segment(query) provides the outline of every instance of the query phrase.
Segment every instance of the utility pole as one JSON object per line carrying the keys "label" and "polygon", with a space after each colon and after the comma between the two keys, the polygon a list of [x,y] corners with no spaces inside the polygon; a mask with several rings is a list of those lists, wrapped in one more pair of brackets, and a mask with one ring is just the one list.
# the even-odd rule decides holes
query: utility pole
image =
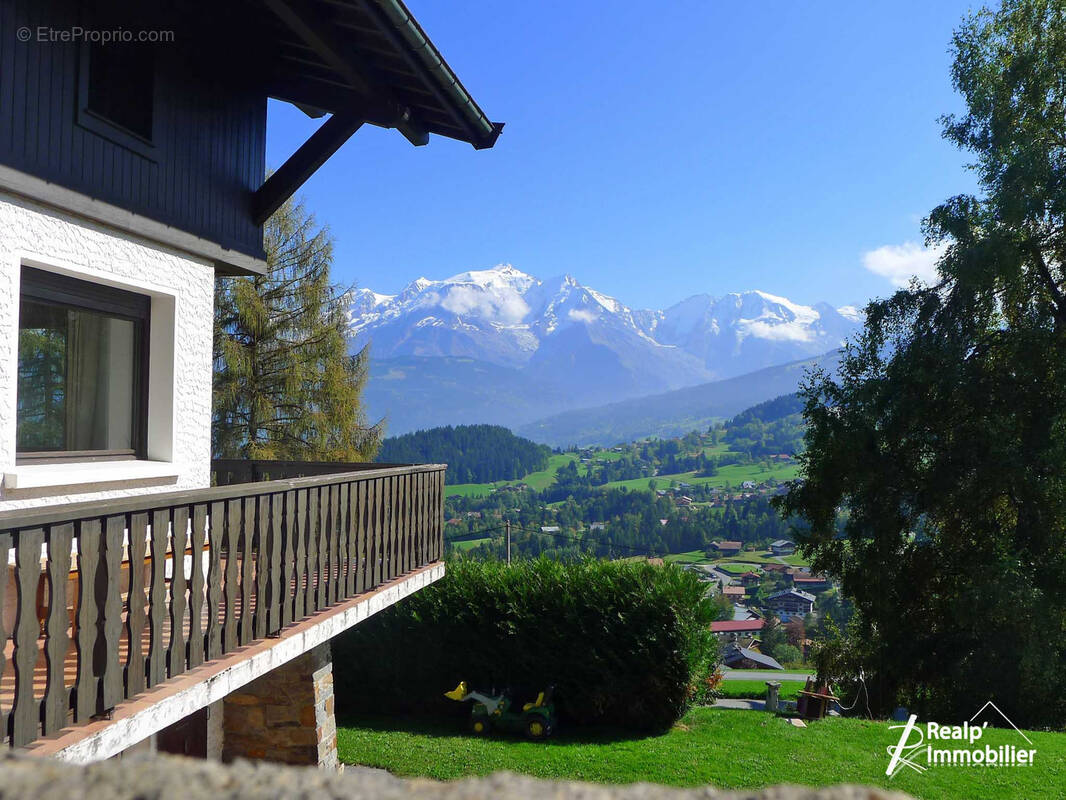
{"label": "utility pole", "polygon": [[506,540],[506,562],[509,566],[511,563],[511,524],[509,520],[505,522]]}

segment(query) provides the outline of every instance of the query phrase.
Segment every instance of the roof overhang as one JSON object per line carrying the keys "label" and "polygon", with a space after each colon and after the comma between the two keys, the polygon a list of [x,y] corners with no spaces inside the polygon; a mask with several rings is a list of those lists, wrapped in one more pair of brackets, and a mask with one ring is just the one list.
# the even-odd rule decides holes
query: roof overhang
{"label": "roof overhang", "polygon": [[246,17],[257,25],[258,63],[268,96],[294,104],[312,116],[331,116],[309,140],[256,191],[251,208],[256,221],[262,223],[363,124],[396,129],[413,144],[421,147],[434,134],[465,142],[480,150],[494,146],[504,124],[490,121],[400,0],[263,0],[255,5],[257,14]]}

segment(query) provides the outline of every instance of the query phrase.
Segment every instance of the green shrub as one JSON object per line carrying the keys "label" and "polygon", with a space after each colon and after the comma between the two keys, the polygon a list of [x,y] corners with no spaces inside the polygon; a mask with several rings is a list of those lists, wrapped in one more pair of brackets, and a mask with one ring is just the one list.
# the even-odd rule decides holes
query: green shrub
{"label": "green shrub", "polygon": [[333,642],[337,708],[344,713],[469,713],[469,706],[442,698],[462,680],[481,691],[506,690],[531,694],[553,683],[559,718],[566,724],[608,724],[642,730],[664,729],[680,717],[691,700],[706,700],[711,686],[706,679],[716,671],[718,651],[708,626],[716,616],[697,577],[674,566],[588,560],[566,564],[544,559],[519,562],[513,565],[457,559],[448,562],[446,578],[365,622]]}

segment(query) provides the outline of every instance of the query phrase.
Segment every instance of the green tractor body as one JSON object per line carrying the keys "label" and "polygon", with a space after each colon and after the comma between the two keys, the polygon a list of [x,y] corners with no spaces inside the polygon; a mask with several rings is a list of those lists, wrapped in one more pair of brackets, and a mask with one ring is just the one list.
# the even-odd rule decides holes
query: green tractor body
{"label": "green tractor body", "polygon": [[552,699],[552,686],[539,694],[535,702],[518,705],[505,695],[492,696],[468,690],[464,681],[454,690],[444,695],[458,701],[471,700],[473,704],[470,721],[470,731],[476,735],[486,735],[495,730],[524,735],[532,739],[543,739],[551,735],[555,727],[555,709]]}

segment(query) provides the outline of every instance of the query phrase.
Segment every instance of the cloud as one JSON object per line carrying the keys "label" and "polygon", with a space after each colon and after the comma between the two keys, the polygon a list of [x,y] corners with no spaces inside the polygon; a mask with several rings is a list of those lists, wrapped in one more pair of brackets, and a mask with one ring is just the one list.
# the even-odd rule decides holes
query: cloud
{"label": "cloud", "polygon": [[573,321],[582,322],[586,324],[590,324],[594,322],[598,319],[598,314],[594,311],[590,309],[571,309],[568,314],[568,318]]}
{"label": "cloud", "polygon": [[889,280],[895,287],[904,287],[908,285],[912,277],[917,276],[923,283],[933,283],[938,279],[936,264],[943,252],[943,247],[927,248],[913,242],[906,242],[900,245],[886,245],[864,253],[863,264],[866,269]]}
{"label": "cloud", "polygon": [[753,320],[749,321],[741,321],[740,328],[743,333],[761,339],[775,341],[808,342],[813,339],[814,333],[811,328],[807,327],[801,322],[796,321],[786,322],[772,322],[760,320]]}
{"label": "cloud", "polygon": [[509,291],[494,292],[473,286],[453,286],[440,301],[440,305],[446,310],[459,315],[472,315],[478,318],[508,324],[519,323],[530,311],[529,306],[520,295]]}

